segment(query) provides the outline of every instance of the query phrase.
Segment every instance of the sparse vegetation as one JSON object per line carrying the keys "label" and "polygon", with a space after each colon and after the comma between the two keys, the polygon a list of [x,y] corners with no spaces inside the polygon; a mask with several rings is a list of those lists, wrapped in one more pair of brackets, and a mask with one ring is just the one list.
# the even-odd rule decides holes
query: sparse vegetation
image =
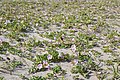
{"label": "sparse vegetation", "polygon": [[[19,80],[19,79],[34,80],[71,80],[86,79],[90,79],[92,75],[101,80],[119,80],[120,78],[120,38],[120,25],[119,21],[120,17],[120,0],[89,0],[85,1],[81,0],[35,0],[37,1],[31,0],[27,1],[23,0],[2,0],[0,3],[0,80],[8,80],[12,78]],[[14,76],[12,77],[8,75]]]}

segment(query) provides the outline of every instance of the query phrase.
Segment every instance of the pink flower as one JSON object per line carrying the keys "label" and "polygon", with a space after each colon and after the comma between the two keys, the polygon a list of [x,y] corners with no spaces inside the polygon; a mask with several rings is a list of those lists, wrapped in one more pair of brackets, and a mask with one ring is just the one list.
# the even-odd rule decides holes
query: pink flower
{"label": "pink flower", "polygon": [[74,53],[76,50],[76,45],[75,44],[71,46],[71,49]]}
{"label": "pink flower", "polygon": [[71,62],[73,65],[77,65],[78,63],[78,59],[75,59]]}
{"label": "pink flower", "polygon": [[56,37],[54,37],[54,40],[56,40]]}
{"label": "pink flower", "polygon": [[72,38],[72,42],[75,42],[75,40],[76,39]]}
{"label": "pink flower", "polygon": [[0,40],[0,45],[2,45],[2,40]]}
{"label": "pink flower", "polygon": [[48,68],[49,70],[50,66],[49,63],[47,61],[43,61],[43,66],[44,68]]}
{"label": "pink flower", "polygon": [[39,69],[43,68],[43,65],[42,64],[38,64],[37,68]]}
{"label": "pink flower", "polygon": [[48,63],[45,67],[44,65],[44,68],[50,69],[50,65]]}
{"label": "pink flower", "polygon": [[10,23],[10,20],[5,20],[7,21],[3,24],[6,24]]}
{"label": "pink flower", "polygon": [[48,54],[47,59],[50,60],[52,59],[52,55]]}

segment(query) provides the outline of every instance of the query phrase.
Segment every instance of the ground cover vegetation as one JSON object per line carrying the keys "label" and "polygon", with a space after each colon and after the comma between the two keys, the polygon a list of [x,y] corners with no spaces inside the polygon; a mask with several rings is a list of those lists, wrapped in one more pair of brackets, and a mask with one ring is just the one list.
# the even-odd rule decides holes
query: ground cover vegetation
{"label": "ground cover vegetation", "polygon": [[0,80],[94,80],[120,80],[120,0],[35,0],[37,1],[31,0],[0,0]]}

